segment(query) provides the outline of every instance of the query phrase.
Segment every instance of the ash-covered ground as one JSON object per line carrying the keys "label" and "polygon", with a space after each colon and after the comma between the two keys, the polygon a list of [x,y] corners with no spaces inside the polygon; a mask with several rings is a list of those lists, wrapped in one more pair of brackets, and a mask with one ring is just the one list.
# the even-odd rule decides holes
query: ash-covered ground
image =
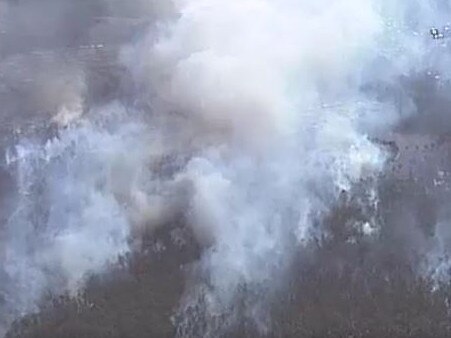
{"label": "ash-covered ground", "polygon": [[[451,230],[449,201],[451,197],[451,65],[448,26],[451,8],[446,0],[358,0],[282,1],[254,0],[133,0],[126,3],[118,0],[0,0],[0,337],[451,337]],[[430,35],[430,27],[439,27],[440,39]]]}

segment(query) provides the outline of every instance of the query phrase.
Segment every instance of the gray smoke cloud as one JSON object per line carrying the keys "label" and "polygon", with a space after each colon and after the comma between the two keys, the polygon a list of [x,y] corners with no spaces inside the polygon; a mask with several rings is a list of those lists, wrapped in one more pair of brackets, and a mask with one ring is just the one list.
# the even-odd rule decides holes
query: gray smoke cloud
{"label": "gray smoke cloud", "polygon": [[[143,232],[176,221],[175,217],[182,217],[204,250],[175,317],[179,336],[217,336],[243,316],[264,332],[269,331],[267,303],[291,265],[293,255],[315,237],[315,223],[320,222],[336,204],[344,191],[351,192],[356,183],[377,179],[386,169],[390,153],[373,139],[403,128],[411,131],[422,127],[422,105],[429,106],[419,95],[419,84],[434,83],[429,100],[434,102],[450,75],[446,42],[431,41],[427,31],[434,23],[445,22],[448,6],[446,2],[349,0],[322,1],[212,0],[142,1],[50,1],[0,2],[2,97],[6,104],[1,119],[22,126],[42,122],[44,131],[12,133],[5,144],[4,168],[16,185],[2,226],[0,260],[0,334],[5,332],[13,320],[36,310],[45,292],[77,294],[90,274],[103,272],[121,256],[131,251]],[[449,243],[444,220],[433,238],[418,241],[428,256],[427,274],[440,275]],[[91,65],[91,58],[102,58],[104,53],[112,56],[109,87],[94,77],[104,59]],[[376,236],[381,226],[376,219],[360,225],[365,235]],[[442,103],[421,133],[431,130],[445,112]],[[253,295],[240,312],[236,311],[243,289]],[[66,57],[46,51],[75,49]],[[377,204],[376,188],[370,184],[371,202]],[[409,229],[404,218],[400,217],[400,229]],[[55,125],[56,137],[48,128]]]}
{"label": "gray smoke cloud", "polygon": [[[423,4],[402,3],[398,5],[368,1],[326,1],[314,3],[285,1],[274,3],[264,1],[182,1],[178,3],[179,19],[163,26],[161,36],[156,39],[154,32],[124,52],[123,58],[143,91],[143,99],[151,102],[158,114],[154,120],[159,130],[177,131],[162,135],[166,151],[177,155],[190,153],[192,157],[176,177],[194,186],[190,202],[189,221],[200,241],[208,246],[199,264],[206,280],[188,292],[181,308],[179,334],[183,336],[216,336],[223,327],[234,323],[233,310],[241,288],[250,285],[262,292],[273,285],[289,264],[293,246],[309,241],[312,223],[326,213],[338,198],[340,191],[351,189],[352,185],[381,171],[386,157],[383,150],[369,140],[369,136],[389,130],[401,117],[393,101],[378,97],[379,91],[370,88],[377,85],[398,89],[400,76],[407,76],[428,57],[425,39],[411,32],[428,27],[421,22],[415,23],[410,10]],[[260,293],[258,301],[251,302],[244,313],[265,331],[267,319],[261,312],[264,295]],[[196,317],[208,317],[205,330],[195,327]],[[427,15],[435,13],[431,8],[425,8]]]}

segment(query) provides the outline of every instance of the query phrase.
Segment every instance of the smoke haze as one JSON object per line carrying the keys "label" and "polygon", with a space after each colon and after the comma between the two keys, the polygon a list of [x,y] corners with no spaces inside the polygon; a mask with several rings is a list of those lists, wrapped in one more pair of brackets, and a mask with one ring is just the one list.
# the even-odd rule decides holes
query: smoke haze
{"label": "smoke haze", "polygon": [[[401,142],[429,144],[449,130],[446,93],[449,88],[450,62],[446,41],[430,41],[429,27],[447,22],[449,3],[444,1],[327,0],[315,1],[220,0],[134,1],[127,3],[112,0],[82,1],[48,0],[38,3],[31,1],[0,1],[0,92],[4,130],[2,171],[7,192],[2,192],[2,224],[0,230],[0,334],[5,334],[13,321],[37,310],[47,293],[77,295],[90,275],[106,272],[118,259],[137,249],[144,233],[179,222],[189,229],[202,249],[201,256],[189,269],[185,291],[173,316],[179,337],[217,337],[244,320],[252,322],[262,334],[270,332],[270,303],[283,288],[298,254],[328,237],[327,219],[346,198],[353,199],[363,211],[365,220],[350,224],[366,240],[388,238],[383,244],[397,251],[400,237],[399,256],[422,256],[416,267],[419,275],[431,276],[438,281],[448,280],[449,220],[445,198],[448,193],[436,188],[431,193],[436,204],[433,220],[415,220],[415,198],[406,193],[393,213],[388,205],[396,201],[384,191],[390,179],[413,173],[424,187],[438,187],[436,174],[449,169],[450,162],[441,162],[439,149],[420,164],[411,161],[423,153],[404,149]],[[394,155],[384,142],[395,141],[400,149]],[[414,142],[405,139],[414,133]],[[420,230],[429,225],[429,234]]]}

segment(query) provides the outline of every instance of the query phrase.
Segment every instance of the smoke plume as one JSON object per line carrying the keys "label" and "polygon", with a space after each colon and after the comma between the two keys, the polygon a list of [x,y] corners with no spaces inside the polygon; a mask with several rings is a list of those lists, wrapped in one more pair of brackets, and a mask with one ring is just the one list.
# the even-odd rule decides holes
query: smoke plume
{"label": "smoke plume", "polygon": [[[173,318],[179,336],[216,337],[241,320],[251,321],[262,333],[270,331],[268,303],[282,286],[296,254],[318,236],[318,226],[345,194],[352,194],[356,185],[371,181],[364,189],[377,205],[377,180],[389,171],[390,152],[374,139],[387,138],[401,129],[425,134],[444,116],[444,104],[431,114],[428,127],[422,126],[421,104],[438,96],[449,77],[449,55],[445,45],[430,40],[427,29],[436,22],[444,22],[449,9],[445,1],[323,0],[319,1],[219,0],[132,1],[128,4],[112,0],[78,2],[45,0],[43,6],[30,2],[0,1],[1,91],[5,104],[3,119],[26,131],[11,133],[2,145],[5,156],[2,166],[14,185],[5,204],[5,220],[0,229],[0,335],[17,318],[37,310],[45,294],[77,294],[90,274],[101,273],[133,249],[144,232],[176,222],[185,222],[202,248],[201,258],[190,270],[186,291]],[[449,242],[444,220],[433,237],[418,241],[429,258],[427,273],[437,275],[437,259],[448,251]],[[98,66],[78,62],[82,55],[101,57],[103,52],[111,52],[115,71],[109,70],[108,86],[94,77]],[[365,236],[376,236],[382,226],[376,217],[360,226]],[[419,98],[418,84],[426,82],[420,76],[429,76],[434,85],[430,98]],[[47,56],[46,50],[72,49],[70,56]],[[25,127],[30,120],[34,128]]]}

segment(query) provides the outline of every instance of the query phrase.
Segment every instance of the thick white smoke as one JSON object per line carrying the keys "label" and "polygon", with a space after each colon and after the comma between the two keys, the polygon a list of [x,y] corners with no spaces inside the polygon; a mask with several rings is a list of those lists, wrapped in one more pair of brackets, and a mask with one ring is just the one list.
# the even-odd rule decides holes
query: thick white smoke
{"label": "thick white smoke", "polygon": [[[57,294],[68,291],[75,294],[82,285],[87,274],[100,272],[116,261],[119,256],[128,252],[132,220],[134,211],[132,191],[139,192],[141,172],[146,166],[146,137],[143,128],[127,120],[119,125],[119,129],[97,122],[84,121],[61,132],[58,138],[49,139],[44,145],[24,140],[7,153],[7,165],[16,171],[18,190],[17,205],[4,230],[4,241],[1,253],[2,264],[1,273],[6,276],[0,289],[3,299],[0,309],[5,322],[35,310],[45,292]],[[122,108],[113,106],[104,110],[111,116],[116,111],[122,112]]]}
{"label": "thick white smoke", "polygon": [[[348,190],[356,181],[381,171],[386,154],[368,140],[368,136],[386,132],[400,117],[393,101],[387,101],[364,89],[376,84],[395,89],[400,78],[416,72],[426,72],[433,66],[446,77],[446,61],[437,62],[437,48],[429,48],[428,28],[435,22],[443,22],[440,3],[427,2],[345,1],[270,1],[258,0],[240,1],[195,0],[175,2],[179,18],[171,23],[162,23],[160,36],[156,38],[154,32],[124,53],[124,61],[130,68],[145,100],[151,101],[156,116],[153,121],[163,133],[162,143],[168,153],[192,157],[176,178],[193,186],[189,212],[190,222],[199,239],[209,246],[200,263],[206,275],[206,284],[196,291],[191,290],[181,312],[203,303],[202,315],[211,316],[203,335],[216,335],[214,317],[223,318],[234,304],[241,285],[273,286],[288,263],[293,236],[299,244],[308,239],[311,222],[333,204],[341,190]],[[182,320],[180,335],[197,335],[193,317]],[[255,315],[259,306],[257,301],[246,309],[250,318],[265,321]]]}
{"label": "thick white smoke", "polygon": [[[399,77],[414,71],[427,70],[430,64],[424,36],[433,20],[440,20],[439,9],[428,2],[404,1],[396,3],[368,0],[275,1],[263,0],[180,0],[164,9],[164,19],[142,39],[124,50],[122,60],[133,76],[136,100],[151,108],[146,119],[149,128],[138,127],[129,121],[126,109],[121,120],[105,125],[87,119],[62,131],[59,138],[42,145],[21,142],[9,159],[9,165],[17,170],[19,186],[18,207],[8,223],[1,271],[9,282],[0,288],[11,317],[31,311],[48,287],[54,292],[75,290],[87,274],[100,271],[129,249],[128,237],[141,226],[157,226],[172,221],[172,215],[183,214],[204,249],[198,270],[202,275],[199,282],[189,289],[180,306],[179,335],[213,336],[233,322],[240,290],[251,289],[258,296],[246,304],[243,315],[266,331],[265,303],[288,266],[295,247],[309,240],[312,224],[333,206],[342,190],[348,190],[359,180],[377,175],[383,168],[386,155],[369,137],[387,131],[398,119],[396,107],[367,88],[378,82],[395,89]],[[195,326],[198,315],[208,323],[202,330]],[[110,108],[100,109],[104,120],[111,121]],[[160,161],[171,161],[172,167],[164,169],[154,164]]]}
{"label": "thick white smoke", "polygon": [[[240,287],[252,285],[258,290],[277,283],[277,279],[288,265],[293,242],[301,243],[307,239],[312,221],[334,203],[342,189],[347,190],[355,182],[382,169],[384,153],[368,140],[368,132],[393,120],[393,109],[363,94],[361,88],[376,71],[370,68],[378,56],[386,29],[382,15],[371,1],[273,2],[261,0],[233,1],[200,0],[176,2],[180,17],[163,28],[159,39],[153,34],[125,52],[124,59],[143,91],[143,99],[152,102],[157,128],[165,131],[162,143],[168,152],[192,157],[175,178],[193,186],[193,194],[190,198],[189,221],[200,241],[209,246],[200,263],[207,282],[198,290],[189,290],[186,302],[182,306],[180,335],[200,334],[191,327],[196,318],[183,318],[186,310],[202,301],[205,307],[193,316],[207,315],[209,324],[202,335],[216,335],[215,317],[227,321]],[[255,315],[260,311],[258,302],[246,309],[249,318],[265,321]]]}

